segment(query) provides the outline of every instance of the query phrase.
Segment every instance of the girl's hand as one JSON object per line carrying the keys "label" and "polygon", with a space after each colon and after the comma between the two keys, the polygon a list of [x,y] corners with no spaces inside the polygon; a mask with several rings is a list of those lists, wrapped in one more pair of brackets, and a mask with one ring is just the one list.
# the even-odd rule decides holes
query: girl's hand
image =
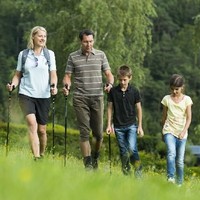
{"label": "girl's hand", "polygon": [[179,135],[179,139],[183,139],[185,135],[185,132],[181,132]]}

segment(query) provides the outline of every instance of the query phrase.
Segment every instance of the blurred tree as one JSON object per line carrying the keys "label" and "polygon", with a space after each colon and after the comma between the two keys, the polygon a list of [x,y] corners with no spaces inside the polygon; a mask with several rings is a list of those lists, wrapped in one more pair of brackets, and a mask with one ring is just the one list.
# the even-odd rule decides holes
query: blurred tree
{"label": "blurred tree", "polygon": [[7,112],[6,107],[7,109],[7,98],[8,96],[5,88],[7,83],[11,80],[11,76],[12,72],[16,65],[16,59],[17,45],[19,40],[16,27],[18,26],[19,14],[19,10],[16,9],[16,5],[13,2],[13,0],[10,0],[6,1],[0,1],[0,27],[1,25],[0,34],[0,86],[0,121],[5,121],[6,119],[5,117]]}
{"label": "blurred tree", "polygon": [[[154,113],[154,118],[151,118],[147,121],[145,121],[148,133],[155,134],[162,131],[160,125],[154,121],[160,121],[161,115],[161,109],[159,113],[154,109],[159,107],[162,97],[170,92],[168,88],[168,83],[170,76],[174,73],[180,73],[186,78],[186,93],[192,97],[194,103],[193,108],[193,117],[190,130],[193,132],[194,128],[198,123],[199,117],[199,106],[198,102],[199,96],[199,78],[198,80],[199,72],[199,26],[198,19],[200,7],[200,1],[198,0],[191,1],[187,0],[176,0],[162,1],[154,0],[157,6],[156,11],[158,15],[158,18],[154,19],[152,54],[147,56],[144,63],[145,67],[149,70],[149,79],[147,82],[147,86],[143,87],[145,103],[144,107],[148,114],[150,113]],[[151,99],[149,94],[153,94]],[[151,101],[147,101],[150,97]]]}
{"label": "blurred tree", "polygon": [[[134,71],[134,79],[137,86],[142,86],[146,72],[142,68],[144,57],[151,44],[151,28],[153,24],[150,19],[156,16],[152,0],[143,0],[139,1],[135,0],[125,1],[119,0],[115,1],[99,0],[94,1],[90,0],[77,0],[59,1],[59,2],[52,0],[50,4],[47,0],[43,0],[37,3],[39,1],[32,1],[29,3],[19,4],[22,18],[33,15],[34,21],[31,23],[27,24],[28,30],[35,25],[41,25],[46,27],[48,32],[48,48],[53,49],[56,54],[57,65],[58,69],[59,85],[62,89],[62,80],[68,55],[79,48],[79,41],[78,37],[79,31],[85,28],[92,29],[95,33],[95,48],[101,49],[106,52],[113,71],[120,65],[125,63],[130,65]],[[57,100],[57,122],[62,123],[63,119],[64,103],[64,99],[59,93]],[[70,94],[69,99],[69,107],[68,109],[71,117],[69,120],[69,125],[74,126],[74,117],[72,103]]]}
{"label": "blurred tree", "polygon": [[[95,33],[95,47],[104,50],[107,55],[114,74],[117,67],[122,64],[127,64],[131,66],[134,72],[133,82],[141,89],[143,104],[145,134],[155,135],[161,132],[160,120],[161,116],[160,101],[165,94],[169,93],[168,84],[169,78],[172,73],[180,73],[186,78],[186,93],[192,97],[194,103],[193,108],[193,115],[190,138],[194,144],[197,141],[196,136],[199,129],[200,109],[199,99],[200,91],[200,71],[199,67],[200,63],[200,12],[200,0],[139,0],[131,0],[127,1],[121,0],[58,0],[0,0],[0,66],[0,121],[5,121],[7,94],[5,87],[6,83],[10,80],[14,72],[19,51],[26,48],[27,40],[27,36],[32,27],[38,25],[44,26],[48,32],[48,39],[47,46],[55,52],[57,64],[59,81],[59,87],[60,91],[56,98],[56,123],[63,124],[64,106],[64,98],[62,94],[62,80],[64,73],[67,58],[70,52],[74,51],[79,48],[79,43],[78,34],[81,29],[86,28],[92,29]],[[69,94],[68,104],[69,118],[69,127],[75,127],[75,118],[71,98]],[[13,95],[15,99],[17,95]]]}

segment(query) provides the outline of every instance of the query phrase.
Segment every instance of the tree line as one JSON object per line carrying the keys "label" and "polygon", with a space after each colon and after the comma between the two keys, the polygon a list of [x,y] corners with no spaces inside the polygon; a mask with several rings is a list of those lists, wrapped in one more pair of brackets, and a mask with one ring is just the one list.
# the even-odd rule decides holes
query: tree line
{"label": "tree line", "polygon": [[[16,67],[18,52],[26,48],[27,38],[30,30],[33,26],[40,25],[45,27],[48,32],[48,37],[47,46],[55,52],[59,82],[58,86],[61,90],[66,62],[69,53],[79,48],[78,32],[84,28],[91,28],[95,33],[95,48],[105,51],[114,75],[118,66],[125,64],[129,65],[134,71],[133,82],[141,91],[143,102],[143,110],[144,114],[143,121],[145,133],[155,135],[160,134],[161,128],[159,123],[161,116],[160,102],[163,96],[169,92],[168,85],[169,77],[174,73],[180,73],[186,78],[186,93],[192,97],[194,103],[193,108],[193,118],[191,128],[191,141],[194,143],[200,143],[198,128],[199,120],[199,103],[198,105],[200,82],[199,78],[200,72],[199,68],[200,62],[199,55],[200,41],[199,32],[200,26],[200,0],[170,0],[166,1],[162,0],[114,0],[62,0],[58,1],[54,0],[50,1],[44,0],[1,0],[0,3],[0,56],[0,121],[6,121],[7,103],[7,92],[5,88],[6,83],[10,80]],[[56,98],[56,117],[55,122],[59,124],[63,124],[64,102],[64,98],[61,91],[60,91]],[[76,126],[72,103],[70,94],[68,101],[68,126],[76,128]],[[13,98],[17,101],[17,90],[13,92]],[[18,113],[16,106],[14,106],[13,113]],[[13,122],[19,118],[13,117]]]}

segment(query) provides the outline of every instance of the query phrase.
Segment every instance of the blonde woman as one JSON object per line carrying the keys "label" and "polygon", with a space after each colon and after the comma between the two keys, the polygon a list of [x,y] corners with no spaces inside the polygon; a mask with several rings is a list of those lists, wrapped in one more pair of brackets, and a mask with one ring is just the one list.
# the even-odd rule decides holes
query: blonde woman
{"label": "blonde woman", "polygon": [[[56,66],[55,55],[53,51],[47,49],[49,56],[49,62],[46,58],[44,52],[46,47],[47,37],[47,33],[46,29],[40,26],[36,26],[31,30],[27,47],[28,47],[26,58],[25,62],[23,63],[24,50],[19,53],[16,71],[11,83],[7,84],[7,88],[10,92],[15,87],[19,86],[19,102],[27,123],[29,134],[30,144],[33,155],[35,160],[39,159],[44,155],[47,142],[46,126],[48,119],[48,114],[50,106],[50,95],[57,95],[57,79]],[[50,87],[52,85],[55,87]]]}

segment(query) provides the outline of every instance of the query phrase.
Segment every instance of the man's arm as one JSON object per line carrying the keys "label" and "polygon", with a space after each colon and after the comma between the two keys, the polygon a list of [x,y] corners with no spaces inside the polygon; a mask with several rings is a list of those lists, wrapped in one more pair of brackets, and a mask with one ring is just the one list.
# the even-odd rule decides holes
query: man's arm
{"label": "man's arm", "polygon": [[107,84],[104,89],[105,92],[109,93],[110,89],[113,87],[114,81],[114,77],[112,73],[111,74],[111,70],[105,70],[104,74],[105,74],[107,82]]}
{"label": "man's arm", "polygon": [[65,73],[65,75],[63,79],[63,86],[64,84],[63,91],[64,95],[68,95],[70,90],[71,84],[71,73]]}

